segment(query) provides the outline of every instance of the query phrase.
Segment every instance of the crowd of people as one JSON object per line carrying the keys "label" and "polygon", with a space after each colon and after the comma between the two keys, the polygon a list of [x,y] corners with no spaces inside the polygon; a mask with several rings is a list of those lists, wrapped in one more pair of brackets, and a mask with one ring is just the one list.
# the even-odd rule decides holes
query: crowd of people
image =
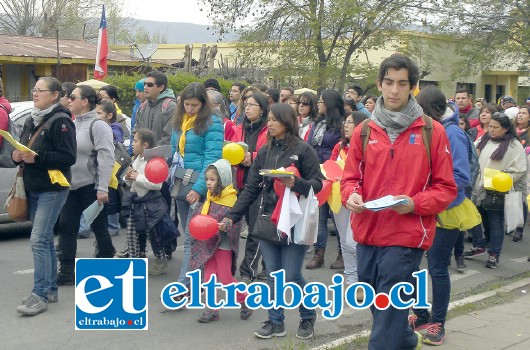
{"label": "crowd of people", "polygon": [[[51,77],[39,78],[33,90],[34,109],[24,125],[19,141],[34,152],[13,151],[11,158],[22,169],[33,224],[30,242],[34,260],[34,288],[16,309],[23,315],[36,315],[47,310],[49,303],[58,302],[58,286],[75,284],[75,262],[78,237],[95,233],[95,257],[146,258],[148,240],[154,257],[149,259],[149,275],[165,274],[179,235],[184,248],[178,281],[188,286],[187,272],[203,268],[205,281],[213,274],[223,285],[233,283],[237,274],[247,285],[260,278],[274,287],[270,273],[284,268],[287,281],[304,287],[304,256],[315,251],[305,269],[322,269],[330,231],[335,232],[339,254],[329,268],[344,273],[347,285],[366,281],[379,293],[388,293],[397,282],[411,282],[426,252],[433,291],[432,310],[372,309],[374,319],[369,346],[374,349],[415,348],[419,343],[442,345],[451,288],[448,269],[453,254],[459,273],[467,269],[464,260],[488,253],[487,268],[498,268],[505,234],[511,234],[514,242],[522,241],[524,223],[511,232],[505,232],[505,212],[489,202],[492,196],[502,201],[505,193],[485,188],[487,168],[509,173],[513,180],[513,190],[521,192],[523,215],[526,223],[530,111],[529,104],[517,107],[512,96],[504,96],[499,105],[478,98],[475,105],[470,91],[459,88],[450,100],[435,86],[425,87],[416,95],[419,77],[418,66],[407,56],[396,54],[382,61],[376,82],[381,96],[367,95],[359,85],[349,85],[344,96],[332,89],[295,95],[291,87],[276,89],[260,84],[233,83],[227,101],[216,79],[190,84],[179,95],[169,88],[166,74],[153,70],[133,86],[136,96],[130,135],[124,123],[126,117],[118,107],[118,90],[109,84],[97,92],[91,86],[62,83]],[[290,241],[291,232],[279,232],[277,226],[284,188],[303,196],[321,191],[326,177],[320,166],[330,161],[342,164],[343,172],[340,182],[341,205],[336,207],[324,200],[319,203],[318,233],[313,247]],[[147,149],[167,145],[171,147],[170,176],[161,183],[152,183],[145,174]],[[253,333],[258,338],[285,336],[284,309],[269,309],[267,321]],[[189,221],[200,214],[212,216],[218,223],[219,232],[208,240],[198,240],[189,233]],[[301,306],[297,338],[306,339],[313,337],[316,312]],[[131,164],[122,173],[116,172],[115,147],[130,138]],[[221,156],[226,142],[245,144],[243,161],[233,166]],[[401,203],[383,211],[368,211],[364,203],[390,195]],[[127,245],[117,252],[111,238],[120,230],[120,215],[126,220]],[[292,177],[275,178],[263,176],[260,169],[296,168]],[[0,128],[6,130],[10,106],[0,92]],[[96,201],[103,208],[92,222],[85,222],[82,212]],[[220,320],[219,310],[205,309],[197,320],[202,323]],[[241,319],[247,320],[253,312],[245,305],[246,293],[236,297],[241,305]],[[48,172],[51,168],[62,173],[67,183],[53,182]],[[473,245],[469,251],[463,250],[467,231]],[[54,231],[59,233],[58,245],[54,245]],[[239,247],[240,237],[246,238],[245,246]],[[237,267],[239,251],[244,258]],[[424,337],[417,331],[428,330]],[[363,292],[355,295],[361,301]]]}

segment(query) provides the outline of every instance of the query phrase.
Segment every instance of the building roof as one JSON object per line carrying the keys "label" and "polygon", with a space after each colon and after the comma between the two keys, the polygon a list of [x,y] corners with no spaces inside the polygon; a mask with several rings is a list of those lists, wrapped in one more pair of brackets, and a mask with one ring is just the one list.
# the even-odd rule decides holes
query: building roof
{"label": "building roof", "polygon": [[[57,43],[56,38],[49,38],[26,36],[4,35],[0,35],[0,61],[12,61],[12,62],[29,60],[38,63],[57,63]],[[88,63],[95,60],[97,45],[86,42],[82,40],[59,39],[59,48],[61,61],[72,61],[68,63]],[[119,65],[142,62],[136,58],[132,58],[128,55],[120,52],[109,49],[108,59],[109,63],[115,62]],[[122,61],[122,64],[117,63]]]}

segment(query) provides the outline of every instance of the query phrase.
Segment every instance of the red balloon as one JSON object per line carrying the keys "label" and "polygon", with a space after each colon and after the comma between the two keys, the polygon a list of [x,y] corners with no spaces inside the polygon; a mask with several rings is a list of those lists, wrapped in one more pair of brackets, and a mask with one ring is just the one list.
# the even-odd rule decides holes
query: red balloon
{"label": "red balloon", "polygon": [[145,175],[148,180],[153,183],[158,184],[164,182],[167,178],[169,173],[169,169],[167,163],[165,159],[161,157],[155,157],[157,158],[150,159],[147,163],[145,170]]}
{"label": "red balloon", "polygon": [[200,214],[195,216],[190,220],[189,225],[189,231],[192,237],[198,240],[207,240],[214,236],[218,231],[218,223],[213,217],[206,215]]}

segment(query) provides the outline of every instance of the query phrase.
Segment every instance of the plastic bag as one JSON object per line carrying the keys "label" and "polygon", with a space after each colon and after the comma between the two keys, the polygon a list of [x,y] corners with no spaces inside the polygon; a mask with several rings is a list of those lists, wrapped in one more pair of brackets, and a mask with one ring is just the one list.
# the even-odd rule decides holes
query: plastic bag
{"label": "plastic bag", "polygon": [[505,195],[504,208],[505,220],[506,232],[513,232],[516,228],[524,226],[523,208],[522,197],[522,192],[512,191]]}
{"label": "plastic bag", "polygon": [[312,186],[307,197],[300,196],[299,204],[303,214],[303,218],[294,226],[294,231],[293,240],[295,244],[306,245],[311,245],[315,243],[317,239],[318,231],[319,212],[318,201],[315,195]]}

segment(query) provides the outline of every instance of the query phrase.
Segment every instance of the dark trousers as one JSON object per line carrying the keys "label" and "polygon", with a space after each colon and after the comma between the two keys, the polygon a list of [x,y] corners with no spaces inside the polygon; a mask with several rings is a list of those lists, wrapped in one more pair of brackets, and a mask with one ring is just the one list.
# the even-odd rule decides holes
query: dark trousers
{"label": "dark trousers", "polygon": [[[255,223],[258,210],[259,202],[254,202],[246,212],[245,217],[248,227],[248,234],[246,242],[245,247],[244,257],[242,261],[239,269],[241,277],[246,276],[255,279],[258,273],[258,266],[261,255],[259,240],[252,235],[252,231]],[[266,270],[265,266],[264,259],[260,259],[262,260],[262,268]]]}
{"label": "dark trousers", "polygon": [[[448,308],[450,299],[451,289],[451,284],[448,269],[448,262],[450,261],[452,250],[461,233],[458,229],[449,230],[438,227],[437,226],[433,244],[428,251],[427,260],[428,258],[428,269],[432,284],[432,308],[431,323],[445,323]],[[428,310],[424,309],[413,309],[414,313],[419,317],[424,319],[428,317]]]}
{"label": "dark trousers", "polygon": [[500,256],[503,244],[505,231],[504,224],[504,211],[485,210],[481,207],[478,208],[483,220],[482,224],[484,227],[484,232],[482,232],[482,227],[478,225],[472,229],[473,235],[473,247],[486,248],[489,242],[490,247],[488,250],[488,254],[494,254]]}
{"label": "dark trousers", "polygon": [[[97,192],[94,188],[94,183],[69,192],[66,202],[62,208],[59,223],[60,236],[61,260],[61,264],[73,264],[76,258],[77,244],[77,236],[79,229],[81,213],[97,199]],[[108,231],[107,222],[107,210],[105,205],[103,209],[98,215],[91,225],[93,231],[99,248],[99,256],[105,258],[113,258],[115,251]]]}
{"label": "dark trousers", "polygon": [[[415,285],[415,280],[412,275],[418,268],[424,251],[420,249],[401,247],[397,246],[379,247],[357,244],[357,261],[359,282],[367,282],[374,288],[376,293],[389,293],[392,287],[399,282],[408,282]],[[396,309],[391,306],[385,310],[378,310],[372,306],[373,323],[369,343],[369,350],[415,349],[417,343],[417,336],[408,324],[409,309]],[[403,296],[404,301],[409,300]]]}
{"label": "dark trousers", "polygon": [[459,234],[455,242],[454,247],[454,255],[455,259],[463,255],[464,251],[464,240],[465,232],[461,231],[459,231]]}

